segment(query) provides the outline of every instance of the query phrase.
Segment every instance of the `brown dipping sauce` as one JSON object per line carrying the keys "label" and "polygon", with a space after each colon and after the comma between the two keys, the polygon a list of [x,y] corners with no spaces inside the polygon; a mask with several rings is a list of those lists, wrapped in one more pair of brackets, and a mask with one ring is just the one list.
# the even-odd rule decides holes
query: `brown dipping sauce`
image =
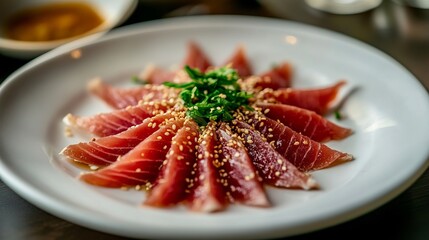
{"label": "brown dipping sauce", "polygon": [[5,33],[8,38],[21,41],[48,41],[69,38],[83,34],[101,25],[104,20],[96,10],[90,5],[83,3],[55,3],[22,10],[11,16],[6,25]]}

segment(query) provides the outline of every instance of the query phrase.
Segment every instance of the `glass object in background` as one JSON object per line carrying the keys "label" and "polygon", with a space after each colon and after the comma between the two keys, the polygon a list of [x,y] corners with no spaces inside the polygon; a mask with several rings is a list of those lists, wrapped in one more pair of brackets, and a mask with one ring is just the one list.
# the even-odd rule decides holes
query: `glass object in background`
{"label": "glass object in background", "polygon": [[382,0],[305,0],[306,3],[313,8],[327,12],[338,14],[353,14],[363,12],[375,8],[381,4]]}
{"label": "glass object in background", "polygon": [[429,0],[394,0],[394,2],[402,4],[405,4],[413,7],[425,9],[429,9]]}

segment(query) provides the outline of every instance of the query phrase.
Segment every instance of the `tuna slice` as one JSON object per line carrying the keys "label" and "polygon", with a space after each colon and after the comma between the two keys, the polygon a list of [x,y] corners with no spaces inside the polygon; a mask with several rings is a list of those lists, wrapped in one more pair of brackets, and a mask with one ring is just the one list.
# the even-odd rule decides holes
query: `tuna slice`
{"label": "tuna slice", "polygon": [[236,125],[240,132],[248,152],[252,159],[255,166],[263,178],[265,183],[278,187],[289,188],[299,188],[307,190],[309,189],[318,188],[317,183],[307,174],[300,171],[291,163],[281,155],[267,142],[263,140],[262,136],[249,125],[239,120]]}
{"label": "tuna slice", "polygon": [[188,42],[187,54],[184,60],[183,65],[187,65],[192,68],[198,68],[200,71],[205,72],[212,64],[210,60],[199,45],[197,43],[193,42]]}
{"label": "tuna slice", "polygon": [[292,72],[292,68],[290,64],[285,62],[286,63],[281,63],[280,65],[276,66],[269,71],[266,72],[260,75],[260,80],[255,84],[255,88],[263,88],[261,89],[267,88],[276,89],[283,88],[287,88],[291,86]]}
{"label": "tuna slice", "polygon": [[118,157],[125,154],[131,150],[150,135],[159,129],[160,124],[173,116],[170,114],[163,114],[144,120],[141,124],[131,128],[119,134],[100,138],[93,141],[75,144],[70,145],[63,149],[60,154],[66,156],[74,161],[94,166],[98,166],[101,167],[109,165],[117,160]]}
{"label": "tuna slice", "polygon": [[222,158],[214,161],[219,165],[224,165],[226,171],[225,173],[227,180],[226,185],[228,190],[227,195],[231,197],[231,201],[253,206],[266,207],[270,205],[262,185],[260,177],[252,163],[242,142],[235,136],[232,133],[225,124],[222,124],[217,131],[222,152]]}
{"label": "tuna slice", "polygon": [[103,82],[99,79],[95,79],[90,81],[88,85],[88,90],[93,94],[101,99],[113,108],[120,109],[136,105],[141,101],[145,102],[156,101],[168,100],[170,98],[177,98],[177,90],[173,89],[160,85],[150,85],[150,84],[142,86],[130,88],[124,88],[114,87],[108,84]]}
{"label": "tuna slice", "polygon": [[182,127],[183,120],[172,120],[166,125],[162,127],[140,143],[134,148],[126,154],[122,156],[115,162],[107,167],[94,172],[92,172],[81,175],[80,179],[90,184],[99,186],[117,188],[121,187],[142,186],[150,187],[156,179],[168,151],[171,145],[171,140],[176,133],[178,128]]}
{"label": "tuna slice", "polygon": [[335,162],[339,163],[344,161],[353,160],[351,155],[334,150],[325,145],[312,140],[309,138],[294,131],[280,122],[271,119],[264,116],[255,116],[251,119],[252,126],[268,139],[266,140],[283,156],[300,170],[305,172],[325,168],[331,165]]}
{"label": "tuna slice", "polygon": [[164,113],[170,106],[165,103],[146,104],[142,103],[134,106],[109,112],[86,117],[69,114],[62,119],[68,126],[91,133],[96,136],[103,137],[117,134],[126,130],[130,127],[140,124],[147,118],[155,115]]}
{"label": "tuna slice", "polygon": [[152,84],[159,85],[167,81],[171,81],[175,78],[176,72],[163,69],[154,65],[149,65],[144,69],[143,73],[138,77],[141,79],[145,82]]}
{"label": "tuna slice", "polygon": [[[211,212],[223,210],[227,205],[225,191],[223,186],[220,181],[221,177],[219,174],[220,171],[224,173],[226,171],[220,166],[215,167],[214,163],[215,159],[215,154],[219,152],[216,138],[215,123],[213,122],[207,125],[200,137],[201,143],[200,141],[197,156],[197,163],[196,176],[194,179],[194,186],[188,199],[188,206],[191,210],[201,212]],[[221,181],[225,183],[225,180]]]}
{"label": "tuna slice", "polygon": [[313,111],[321,115],[323,115],[327,113],[332,102],[336,97],[340,89],[347,82],[341,81],[333,85],[328,87],[315,89],[293,89],[289,88],[283,89],[279,89],[272,92],[266,91],[262,92],[263,98],[268,99],[272,99],[280,103],[296,106],[302,108]]}
{"label": "tuna slice", "polygon": [[198,138],[198,125],[192,120],[187,120],[177,134],[173,139],[172,144],[165,161],[159,176],[153,188],[149,193],[145,203],[147,205],[161,207],[165,207],[177,204],[185,199],[190,191],[193,187],[193,180],[196,168],[196,155],[195,155]]}
{"label": "tuna slice", "polygon": [[295,131],[311,138],[313,141],[324,142],[331,140],[340,140],[345,138],[352,134],[352,130],[350,129],[341,127],[329,121],[316,113],[312,111],[284,104],[258,104],[258,107],[261,107],[265,115],[271,119],[278,120]]}
{"label": "tuna slice", "polygon": [[244,47],[241,46],[237,48],[237,49],[232,56],[228,59],[224,65],[228,65],[230,64],[233,69],[237,70],[238,73],[241,78],[244,78],[249,76],[252,75],[252,69],[247,57],[245,51]]}

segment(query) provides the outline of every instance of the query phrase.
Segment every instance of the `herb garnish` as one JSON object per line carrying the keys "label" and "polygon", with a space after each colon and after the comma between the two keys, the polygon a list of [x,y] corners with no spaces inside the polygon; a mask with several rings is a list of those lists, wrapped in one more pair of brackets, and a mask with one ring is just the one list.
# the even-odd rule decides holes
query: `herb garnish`
{"label": "herb garnish", "polygon": [[335,117],[337,120],[341,120],[342,118],[342,116],[339,110],[336,110],[334,113]]}
{"label": "herb garnish", "polygon": [[134,76],[131,78],[132,83],[137,84],[139,84],[144,85],[149,83],[148,81],[138,78],[140,77]]}
{"label": "herb garnish", "polygon": [[252,96],[252,95],[241,90],[239,85],[237,82],[239,78],[238,73],[233,69],[228,67],[224,67],[204,73],[196,69],[185,66],[184,69],[192,80],[191,82],[183,83],[179,83],[165,82],[164,85],[170,87],[183,89],[180,93],[180,98],[182,99],[187,110],[186,115],[194,119],[199,125],[206,125],[210,120],[219,121],[229,121],[234,119],[232,115],[234,110],[242,106],[252,111],[252,108],[248,105],[248,101]]}

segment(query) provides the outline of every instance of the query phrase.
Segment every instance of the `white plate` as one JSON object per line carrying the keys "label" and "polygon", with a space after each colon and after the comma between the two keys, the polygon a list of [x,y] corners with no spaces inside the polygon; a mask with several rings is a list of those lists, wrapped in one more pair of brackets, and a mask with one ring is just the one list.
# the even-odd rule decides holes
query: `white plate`
{"label": "white plate", "polygon": [[[332,32],[292,22],[254,17],[208,16],[172,19],[150,22],[122,29],[106,36],[94,43],[76,42],[53,51],[31,62],[8,78],[0,89],[1,175],[4,182],[29,201],[47,211],[72,222],[105,232],[132,237],[180,237],[189,238],[228,237],[265,238],[298,234],[330,226],[364,214],[396,196],[412,184],[426,170],[429,141],[429,101],[427,92],[407,70],[385,54],[360,42]],[[213,214],[195,214],[180,208],[165,210],[140,206],[145,194],[135,191],[108,190],[87,185],[73,178],[79,173],[74,167],[60,160],[57,154],[63,147],[81,139],[64,137],[61,118],[69,112],[87,115],[107,110],[105,105],[85,92],[85,85],[89,79],[98,76],[117,83],[125,83],[148,63],[156,63],[166,67],[180,62],[185,52],[185,45],[190,40],[198,41],[217,64],[223,62],[241,42],[245,45],[256,72],[266,70],[274,63],[284,60],[290,60],[296,67],[296,86],[323,86],[344,78],[348,80],[350,86],[359,86],[358,90],[348,99],[343,109],[347,119],[339,123],[355,130],[355,134],[344,141],[329,143],[334,148],[354,154],[355,161],[313,173],[323,188],[318,191],[298,191],[267,188],[274,207],[265,209],[235,206],[224,212]],[[69,52],[79,48],[82,56],[76,60]]]}

